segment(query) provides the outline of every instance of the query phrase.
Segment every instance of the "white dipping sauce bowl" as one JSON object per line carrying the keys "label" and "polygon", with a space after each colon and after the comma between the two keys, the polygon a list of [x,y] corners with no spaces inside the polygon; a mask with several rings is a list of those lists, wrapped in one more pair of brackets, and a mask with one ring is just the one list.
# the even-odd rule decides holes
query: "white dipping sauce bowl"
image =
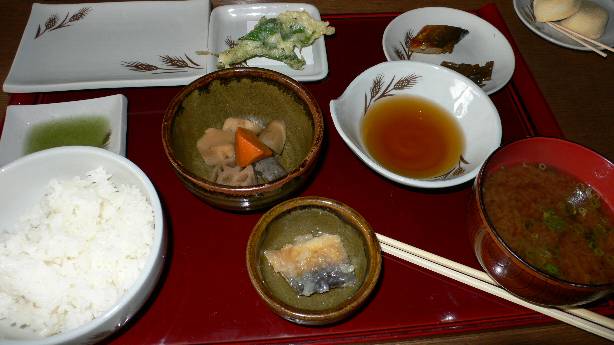
{"label": "white dipping sauce bowl", "polygon": [[[502,129],[498,111],[485,92],[463,75],[443,67],[414,61],[395,61],[381,63],[366,70],[354,79],[339,98],[330,101],[330,110],[336,130],[352,151],[371,168],[386,178],[407,186],[423,188],[443,188],[458,185],[473,179],[486,159],[501,143]],[[443,177],[424,179],[416,179],[397,174],[384,167],[369,154],[362,137],[362,121],[368,107],[378,101],[370,101],[381,96],[385,92],[391,95],[413,95],[428,99],[447,110],[459,123],[465,142],[465,147],[460,160],[455,168]],[[403,88],[404,81],[398,81],[408,78],[413,80],[413,86]],[[382,85],[379,89],[373,87],[378,79]]]}

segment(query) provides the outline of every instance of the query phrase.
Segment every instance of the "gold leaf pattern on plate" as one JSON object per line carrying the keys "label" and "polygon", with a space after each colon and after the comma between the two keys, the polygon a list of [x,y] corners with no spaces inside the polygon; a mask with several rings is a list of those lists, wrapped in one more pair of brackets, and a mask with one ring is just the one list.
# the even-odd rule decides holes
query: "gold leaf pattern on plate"
{"label": "gold leaf pattern on plate", "polygon": [[376,101],[382,98],[392,96],[394,95],[393,91],[398,91],[408,89],[416,85],[420,76],[413,73],[402,77],[395,82],[396,76],[393,76],[389,83],[382,89],[384,85],[384,78],[383,74],[378,74],[374,79],[368,93],[365,92],[363,117],[365,115],[369,107]]}
{"label": "gold leaf pattern on plate", "polygon": [[167,55],[160,55],[159,58],[162,64],[163,65],[156,65],[140,61],[122,61],[122,66],[126,67],[130,70],[138,72],[151,72],[152,74],[175,73],[186,72],[190,69],[204,69],[201,65],[197,63],[186,54],[184,54],[185,58],[183,57]]}
{"label": "gold leaf pattern on plate", "polygon": [[34,39],[36,39],[40,37],[47,32],[57,30],[63,28],[69,27],[73,23],[81,20],[85,17],[92,11],[92,7],[84,7],[71,15],[69,11],[62,21],[58,23],[59,19],[58,14],[53,14],[49,16],[46,20],[44,24],[44,28],[41,28],[41,25],[38,26]]}
{"label": "gold leaf pattern on plate", "polygon": [[401,60],[411,60],[411,58],[413,54],[409,49],[411,42],[415,36],[412,29],[409,29],[406,33],[403,42],[400,42],[400,46],[394,48],[394,52],[397,57]]}
{"label": "gold leaf pattern on plate", "polygon": [[432,178],[431,180],[445,180],[463,175],[466,170],[460,165],[465,164],[465,165],[470,164],[461,154],[457,163],[458,164],[445,173],[441,175]]}

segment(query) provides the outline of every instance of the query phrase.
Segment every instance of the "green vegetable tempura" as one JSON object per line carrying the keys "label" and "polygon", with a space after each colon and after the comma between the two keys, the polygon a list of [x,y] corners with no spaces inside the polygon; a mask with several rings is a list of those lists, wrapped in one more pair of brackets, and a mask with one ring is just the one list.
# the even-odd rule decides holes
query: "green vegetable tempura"
{"label": "green vegetable tempura", "polygon": [[254,57],[264,57],[280,61],[297,70],[303,69],[306,62],[303,57],[296,54],[295,49],[310,46],[317,39],[323,35],[331,35],[336,30],[325,22],[313,19],[306,11],[288,11],[280,14],[275,18],[262,17],[252,31],[239,39],[236,45],[218,55],[218,64],[219,68],[226,68]]}

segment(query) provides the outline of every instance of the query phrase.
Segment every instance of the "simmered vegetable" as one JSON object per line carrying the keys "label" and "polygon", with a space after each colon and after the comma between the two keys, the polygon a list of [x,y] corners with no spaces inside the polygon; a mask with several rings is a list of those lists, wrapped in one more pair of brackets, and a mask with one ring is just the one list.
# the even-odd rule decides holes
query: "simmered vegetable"
{"label": "simmered vegetable", "polygon": [[262,132],[259,136],[260,141],[261,141],[275,152],[275,153],[280,154],[283,150],[285,144],[286,138],[286,128],[285,124],[283,120],[272,120]]}
{"label": "simmered vegetable", "polygon": [[197,142],[197,148],[204,160],[206,164],[213,165],[228,164],[234,161],[234,150],[233,146],[234,140],[234,135],[231,131],[227,131],[214,128],[208,128],[203,135]]}
{"label": "simmered vegetable", "polygon": [[224,122],[222,128],[224,130],[231,131],[233,134],[239,127],[247,129],[257,134],[262,131],[262,126],[255,122],[250,120],[241,118],[229,117]]}
{"label": "simmered vegetable", "polygon": [[208,128],[197,142],[197,148],[205,164],[213,167],[209,179],[220,184],[235,186],[247,186],[274,181],[286,176],[287,172],[278,160],[285,146],[286,138],[286,129],[284,120],[271,120],[265,128],[257,121],[244,118],[229,117],[223,122],[222,129],[214,128]]}
{"label": "simmered vegetable", "polygon": [[272,151],[264,144],[263,144],[253,132],[240,127],[236,130],[235,139],[235,149],[236,163],[241,167],[248,166],[254,162],[272,155]]}

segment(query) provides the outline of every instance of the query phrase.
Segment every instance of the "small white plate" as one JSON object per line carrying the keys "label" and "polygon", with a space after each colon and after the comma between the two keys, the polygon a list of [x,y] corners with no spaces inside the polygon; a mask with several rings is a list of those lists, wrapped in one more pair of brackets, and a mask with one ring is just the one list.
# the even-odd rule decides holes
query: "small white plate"
{"label": "small white plate", "polygon": [[447,25],[459,27],[467,30],[470,32],[456,44],[452,53],[442,54],[430,54],[414,53],[410,56],[410,60],[424,62],[436,65],[440,65],[443,61],[450,61],[456,63],[478,64],[483,65],[489,61],[494,61],[494,67],[490,81],[485,81],[482,88],[487,94],[491,94],[502,88],[512,77],[515,67],[514,53],[509,43],[503,34],[488,22],[470,13],[456,9],[441,7],[425,7],[406,12],[398,16],[389,23],[384,32],[382,42],[384,52],[388,61],[408,60],[399,57],[395,50],[401,49],[407,33],[411,31],[415,36],[425,25]]}
{"label": "small white plate", "polygon": [[[522,22],[532,31],[541,37],[552,43],[568,48],[578,50],[589,51],[590,49],[580,44],[557,31],[544,23],[536,22],[526,10],[531,8],[533,0],[514,0],[513,3],[516,13]],[[614,1],[610,0],[590,0],[604,8],[608,12],[609,20],[603,35],[597,40],[608,46],[614,46]]]}
{"label": "small white plate", "polygon": [[206,49],[210,8],[209,0],[191,0],[187,1],[139,1],[50,5],[34,3],[33,7],[10,71],[3,87],[4,92],[34,92],[102,88],[185,85],[206,73],[205,57],[197,55],[196,51]]}
{"label": "small white plate", "polygon": [[119,94],[110,96],[77,101],[31,105],[12,105],[7,107],[3,130],[0,139],[0,167],[26,154],[29,131],[36,125],[52,121],[76,117],[80,118],[87,117],[103,117],[108,120],[111,131],[108,145],[104,148],[112,152],[125,156],[126,148],[127,100],[125,96]]}
{"label": "small white plate", "polygon": [[[264,4],[230,5],[215,7],[211,13],[209,32],[208,50],[214,53],[218,53],[229,48],[228,40],[235,41],[249,32],[262,16],[273,17],[285,11],[307,11],[314,19],[321,20],[319,10],[313,5],[301,3],[262,3]],[[260,67],[270,69],[281,73],[300,81],[313,81],[323,79],[328,73],[328,65],[324,37],[320,37],[311,46],[303,48],[300,54],[307,60],[303,70],[294,70],[282,62],[260,57],[247,60],[247,65],[251,67]],[[217,57],[210,55],[207,61],[208,73],[217,70]]]}

